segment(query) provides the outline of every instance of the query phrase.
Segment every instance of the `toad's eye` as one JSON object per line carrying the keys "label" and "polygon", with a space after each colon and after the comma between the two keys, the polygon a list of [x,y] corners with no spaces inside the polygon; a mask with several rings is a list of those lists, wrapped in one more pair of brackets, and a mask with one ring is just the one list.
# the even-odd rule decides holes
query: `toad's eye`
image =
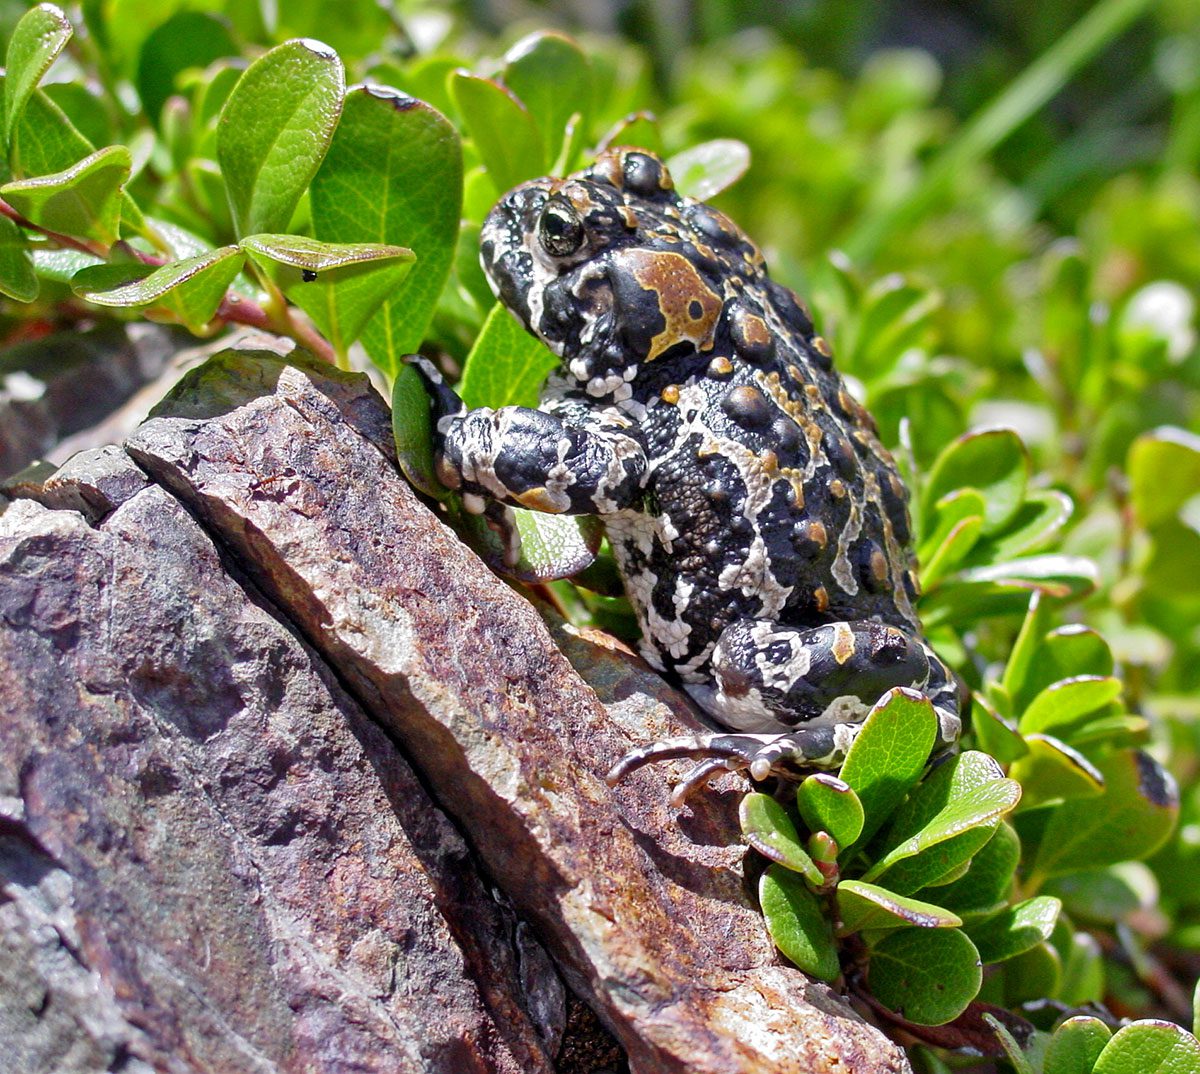
{"label": "toad's eye", "polygon": [[562,257],[576,252],[583,244],[585,233],[582,221],[573,207],[563,199],[551,199],[543,210],[538,221],[538,234],[540,243],[547,253],[555,257]]}

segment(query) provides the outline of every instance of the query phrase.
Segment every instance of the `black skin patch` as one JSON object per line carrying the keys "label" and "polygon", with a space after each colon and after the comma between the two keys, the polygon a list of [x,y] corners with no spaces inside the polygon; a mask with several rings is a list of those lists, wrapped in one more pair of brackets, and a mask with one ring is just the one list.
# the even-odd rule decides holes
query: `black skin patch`
{"label": "black skin patch", "polygon": [[706,757],[703,772],[747,766],[757,778],[778,761],[825,767],[838,765],[868,709],[893,689],[929,699],[939,720],[939,747],[951,744],[960,729],[955,679],[924,640],[913,605],[916,595],[906,490],[869,414],[849,392],[807,310],[789,289],[770,279],[758,247],[721,212],[678,194],[663,163],[647,151],[617,148],[603,153],[592,167],[564,179],[536,179],[509,192],[488,216],[480,236],[484,267],[504,303],[562,359],[547,383],[539,407],[467,412],[441,389],[436,452],[442,468],[474,510],[486,502],[600,516],[642,631],[642,655],[680,685],[721,725],[739,731],[640,751],[616,773],[666,755]]}

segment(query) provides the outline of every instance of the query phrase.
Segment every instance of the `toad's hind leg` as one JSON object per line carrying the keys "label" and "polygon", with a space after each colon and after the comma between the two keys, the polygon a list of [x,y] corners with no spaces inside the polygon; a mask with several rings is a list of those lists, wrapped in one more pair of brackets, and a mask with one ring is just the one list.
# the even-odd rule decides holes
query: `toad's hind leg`
{"label": "toad's hind leg", "polygon": [[953,743],[959,731],[958,700],[953,681],[943,664],[919,638],[898,628],[870,620],[833,623],[809,629],[792,628],[768,621],[745,620],[729,625],[722,634],[712,656],[713,686],[688,688],[700,705],[724,725],[739,730],[732,733],[715,733],[657,743],[629,753],[609,774],[610,783],[649,762],[687,756],[702,762],[675,792],[676,801],[720,771],[748,769],[755,779],[765,778],[775,767],[834,768],[842,763],[869,710],[892,689],[902,689],[932,701],[939,722],[938,749]]}

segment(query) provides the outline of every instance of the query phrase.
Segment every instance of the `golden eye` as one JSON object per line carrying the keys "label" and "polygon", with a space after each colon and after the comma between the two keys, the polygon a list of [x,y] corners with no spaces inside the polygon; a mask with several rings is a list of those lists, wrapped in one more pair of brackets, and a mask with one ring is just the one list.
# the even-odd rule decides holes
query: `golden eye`
{"label": "golden eye", "polygon": [[547,253],[555,257],[562,257],[576,252],[584,243],[585,233],[583,222],[573,207],[564,199],[551,199],[541,213],[538,223],[538,235],[540,243]]}

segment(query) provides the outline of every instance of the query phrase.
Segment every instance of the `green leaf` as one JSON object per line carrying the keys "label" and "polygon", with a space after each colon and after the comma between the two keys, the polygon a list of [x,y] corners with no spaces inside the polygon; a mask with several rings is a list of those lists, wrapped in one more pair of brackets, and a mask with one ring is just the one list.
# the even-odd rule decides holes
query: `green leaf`
{"label": "green leaf", "polygon": [[1015,518],[1024,498],[1030,470],[1029,457],[1019,436],[1009,428],[993,428],[968,433],[947,446],[935,461],[922,494],[925,502],[932,504],[959,488],[974,488],[983,495],[985,503],[984,533],[996,534]]}
{"label": "green leaf", "polygon": [[1027,685],[1031,668],[1036,657],[1043,644],[1049,625],[1050,602],[1039,592],[1035,591],[1030,599],[1026,615],[1009,656],[1001,681],[1003,689],[1008,698],[1015,703],[1016,699],[1023,694],[1032,697],[1036,691],[1030,691]]}
{"label": "green leaf", "polygon": [[983,539],[972,551],[971,562],[981,564],[1000,562],[1045,549],[1055,539],[1072,515],[1075,503],[1065,493],[1052,489],[1048,490],[1034,490],[1028,493],[1015,515],[1002,532]]}
{"label": "green leaf", "polygon": [[242,238],[240,245],[254,262],[283,292],[288,299],[307,313],[340,355],[344,355],[368,321],[408,272],[414,260],[413,252],[403,247],[372,243],[325,243],[302,236],[262,234]]}
{"label": "green leaf", "polygon": [[1091,560],[1081,557],[1050,554],[1015,560],[1007,563],[968,568],[940,584],[921,604],[922,618],[928,630],[946,623],[972,625],[987,617],[1018,613],[1027,606],[1032,591],[1040,591],[1049,596],[1065,599],[1082,596],[1094,590],[1098,582],[1098,570]]}
{"label": "green leaf", "polygon": [[1056,1028],[1046,1049],[1043,1067],[1044,1074],[1091,1074],[1096,1061],[1113,1034],[1106,1024],[1094,1017],[1081,1015],[1069,1018]]}
{"label": "green leaf", "polygon": [[1130,448],[1127,467],[1130,486],[1130,498],[1137,520],[1147,528],[1156,526],[1174,517],[1185,502],[1200,491],[1200,436],[1180,428],[1162,427],[1139,437]]}
{"label": "green leaf", "polygon": [[1021,850],[1020,840],[1009,824],[1001,823],[996,829],[994,835],[971,857],[968,871],[960,878],[949,884],[937,888],[935,892],[925,889],[919,892],[929,898],[936,897],[940,905],[965,917],[977,916],[992,912],[1008,898]]}
{"label": "green leaf", "polygon": [[493,80],[478,77],[461,70],[451,74],[449,83],[452,96],[463,117],[475,148],[483,162],[497,194],[503,194],[523,181],[543,174],[544,149],[537,127],[529,111],[510,90]]}
{"label": "green leaf", "polygon": [[1030,703],[1019,719],[1019,728],[1024,735],[1053,730],[1060,730],[1080,721],[1089,714],[1105,707],[1119,696],[1122,690],[1122,683],[1114,677],[1076,676],[1052,684],[1041,691]]}
{"label": "green leaf", "polygon": [[[889,887],[902,892],[911,891],[931,882],[968,858],[991,837],[991,830],[1002,816],[1013,809],[1020,798],[1020,785],[1004,777],[999,765],[990,757],[977,751],[968,751],[939,765],[900,808],[884,842],[886,852],[863,876],[869,881],[887,877]],[[942,870],[930,874],[928,864],[914,862],[898,874],[890,875],[901,862],[923,855]],[[947,858],[930,852],[952,839],[956,853]],[[987,834],[971,839],[958,839],[975,828],[984,828]],[[920,872],[919,883],[913,881],[914,871]]]}
{"label": "green leaf", "polygon": [[30,253],[36,275],[42,279],[69,286],[75,275],[84,268],[105,264],[102,258],[79,251],[36,249]]}
{"label": "green leaf", "polygon": [[1193,1012],[1192,1033],[1196,1036],[1200,1036],[1200,981],[1198,981],[1193,994]]}
{"label": "green leaf", "polygon": [[782,805],[766,794],[750,793],[742,798],[739,808],[739,817],[743,837],[748,844],[771,861],[800,874],[816,888],[824,884],[824,876],[804,848],[801,838]]}
{"label": "green leaf", "polygon": [[524,582],[537,583],[570,577],[589,567],[595,560],[602,537],[601,527],[591,518],[549,514],[513,507],[512,517],[520,542],[519,556],[514,563],[510,557],[511,551],[481,515],[462,513],[457,526],[469,534],[469,541],[493,569]]}
{"label": "green leaf", "polygon": [[1012,763],[1009,774],[1022,785],[1021,809],[1028,809],[1071,798],[1094,797],[1103,793],[1104,786],[1101,774],[1086,757],[1057,738],[1038,734],[1026,736],[1027,753]]}
{"label": "green leaf", "polygon": [[864,810],[864,826],[855,846],[861,845],[879,829],[917,782],[927,763],[937,735],[937,718],[928,699],[914,691],[898,688],[889,692],[874,706],[849,751],[841,772],[841,779],[854,790]]}
{"label": "green leaf", "polygon": [[1143,1019],[1121,1028],[1105,1046],[1093,1068],[1093,1074],[1193,1074],[1200,1069],[1200,1041],[1172,1022],[1154,1019]]}
{"label": "green leaf", "polygon": [[1159,887],[1153,872],[1141,862],[1122,862],[1105,868],[1080,871],[1048,881],[1044,890],[1062,899],[1065,909],[1073,918],[1113,925],[1141,910],[1150,910],[1158,903]]}
{"label": "green leaf", "polygon": [[1017,730],[1014,722],[1002,716],[994,705],[983,695],[975,693],[972,712],[972,729],[980,746],[988,753],[1003,763],[1011,762],[1028,752],[1028,747]]}
{"label": "green leaf", "polygon": [[312,182],[311,197],[314,234],[322,241],[399,244],[411,249],[418,260],[365,327],[361,338],[371,358],[388,376],[397,373],[402,355],[416,350],[425,337],[453,259],[462,198],[462,151],[457,131],[440,113],[421,101],[378,86],[353,86],[347,93],[342,116],[326,157]]}
{"label": "green leaf", "polygon": [[772,939],[781,952],[801,969],[820,980],[832,982],[840,975],[840,969],[831,924],[819,901],[798,874],[773,863],[759,880],[759,901]]}
{"label": "green leaf", "polygon": [[26,239],[20,228],[9,217],[0,216],[0,293],[20,302],[32,302],[37,296],[39,288],[38,280],[28,253]]}
{"label": "green leaf", "polygon": [[94,304],[115,307],[160,306],[170,310],[183,323],[194,330],[199,330],[212,320],[228,288],[244,263],[244,254],[237,246],[226,246],[180,261],[168,263],[132,281],[112,286],[112,277],[99,269],[127,269],[132,266],[101,266],[82,270],[72,281],[73,291]]}
{"label": "green leaf", "polygon": [[1048,939],[1053,931],[1061,909],[1061,903],[1057,898],[1038,896],[1019,903],[975,926],[968,928],[968,933],[975,944],[984,965],[1002,962],[1021,954]]}
{"label": "green leaf", "polygon": [[864,812],[862,804],[854,790],[841,779],[829,773],[820,772],[810,775],[797,788],[797,804],[801,815],[810,830],[827,832],[840,847],[849,847],[860,837],[864,823]]}
{"label": "green leaf", "polygon": [[1013,692],[1014,704],[1018,710],[1025,709],[1037,694],[1055,682],[1081,676],[1110,677],[1114,671],[1113,655],[1106,640],[1093,629],[1077,624],[1069,624],[1047,633],[1032,653],[1026,673],[1019,689]]}
{"label": "green leaf", "polygon": [[411,484],[422,493],[434,499],[445,500],[451,493],[437,478],[432,444],[433,438],[433,424],[429,395],[419,374],[409,366],[402,364],[396,372],[392,387],[392,424],[398,459],[402,471]]}
{"label": "green leaf", "polygon": [[1083,931],[1073,933],[1065,947],[1060,983],[1055,991],[1044,990],[1041,995],[1055,995],[1061,1002],[1073,1006],[1102,1002],[1105,995],[1105,960],[1098,943],[1092,935]]}
{"label": "green leaf", "polygon": [[1057,950],[1049,943],[1042,942],[1024,953],[994,968],[991,973],[999,976],[1003,983],[1002,1003],[1011,1008],[1052,996],[1062,999],[1061,984],[1063,976],[1063,962]]}
{"label": "green leaf", "polygon": [[961,926],[962,921],[957,915],[937,905],[897,894],[879,886],[861,881],[842,880],[836,890],[838,913],[841,924],[837,933],[843,936],[865,929],[884,929],[904,927],[942,928]]}
{"label": "green leaf", "polygon": [[679,193],[699,201],[708,201],[738,181],[750,167],[750,150],[746,144],[736,139],[723,138],[696,144],[670,157],[665,163]]}
{"label": "green leaf", "polygon": [[185,69],[204,68],[214,61],[237,53],[237,48],[225,23],[212,15],[196,11],[183,11],[175,14],[151,31],[140,48],[135,83],[147,117],[157,127],[164,104],[170,96],[178,91],[177,78]]}
{"label": "green leaf", "polygon": [[94,153],[62,172],[11,182],[0,188],[0,195],[36,226],[62,234],[96,240],[107,247],[117,240],[121,215],[123,187],[129,177],[131,162],[129,150],[122,146],[111,146]]}
{"label": "green leaf", "polygon": [[1016,1074],[1035,1074],[1032,1064],[1006,1026],[992,1014],[984,1012],[983,1019],[992,1029],[1000,1042],[1005,1055],[1013,1067]]}
{"label": "green leaf", "polygon": [[1039,844],[1032,871],[1038,876],[1047,877],[1126,860],[1145,858],[1169,836],[1178,814],[1178,793],[1172,778],[1146,753],[1130,750],[1114,754],[1095,762],[1106,784],[1101,798],[1070,799],[1053,810]]}
{"label": "green leaf", "polygon": [[15,133],[28,101],[41,79],[72,36],[72,27],[63,12],[54,5],[44,2],[26,12],[13,30],[6,54],[3,105],[3,138],[11,159]]}
{"label": "green leaf", "polygon": [[[956,521],[944,535],[940,530],[934,534],[937,544],[920,574],[926,587],[931,589],[944,577],[965,561],[976,544],[983,528],[984,519],[981,514],[969,516]],[[967,495],[973,495],[975,490],[962,490]]]}
{"label": "green leaf", "polygon": [[870,990],[877,1000],[909,1021],[920,1025],[940,1025],[951,1021],[963,1012],[978,992],[983,979],[978,953],[969,939],[958,929],[906,928],[889,933],[872,949],[867,979]]}
{"label": "green leaf", "polygon": [[541,341],[529,334],[504,306],[497,303],[490,312],[465,361],[460,393],[467,407],[515,405],[536,406],[540,388],[548,373],[557,365],[559,360]]}
{"label": "green leaf", "polygon": [[226,181],[237,236],[286,231],[294,210],[326,154],[341,112],[345,87],[342,62],[328,46],[308,39],[289,41],[270,50],[244,72],[222,110],[218,129],[217,156]]}
{"label": "green leaf", "polygon": [[93,152],[94,147],[74,126],[63,112],[41,90],[33,92],[15,128],[14,170],[17,174],[37,176],[59,172],[69,168]]}
{"label": "green leaf", "polygon": [[540,133],[543,150],[541,173],[547,173],[561,154],[568,121],[575,112],[581,114],[580,126],[586,130],[590,118],[592,85],[589,61],[577,43],[569,37],[560,33],[539,31],[522,39],[507,52],[502,78],[504,83],[519,99],[528,111]]}

